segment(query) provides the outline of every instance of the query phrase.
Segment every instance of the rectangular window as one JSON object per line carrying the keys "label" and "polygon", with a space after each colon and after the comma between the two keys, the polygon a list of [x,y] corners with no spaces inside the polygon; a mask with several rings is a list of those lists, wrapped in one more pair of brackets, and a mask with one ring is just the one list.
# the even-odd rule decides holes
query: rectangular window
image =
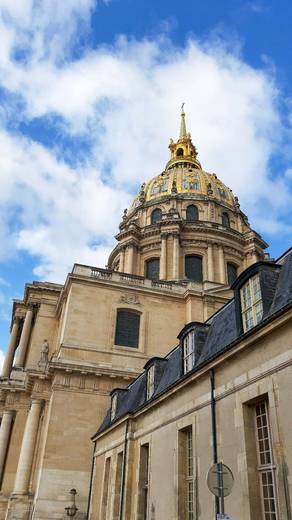
{"label": "rectangular window", "polygon": [[111,401],[111,421],[113,421],[116,415],[117,409],[117,394],[114,394]]}
{"label": "rectangular window", "polygon": [[123,452],[119,452],[117,456],[116,474],[115,478],[114,503],[113,520],[119,520],[120,516],[120,511],[121,489],[122,481],[123,459]]}
{"label": "rectangular window", "polygon": [[242,314],[243,328],[244,332],[249,330],[262,320],[263,313],[263,309],[261,291],[260,286],[259,275],[257,274],[249,279],[244,286],[240,289],[241,307]]}
{"label": "rectangular window", "polygon": [[203,279],[202,264],[202,258],[198,256],[192,255],[189,255],[185,256],[185,274],[186,278],[200,283]]}
{"label": "rectangular window", "polygon": [[117,315],[116,327],[115,336],[115,345],[131,347],[138,348],[139,342],[140,315],[135,312],[123,310],[118,310]]}
{"label": "rectangular window", "polygon": [[195,351],[194,332],[192,331],[188,334],[187,334],[183,340],[183,360],[184,374],[188,373],[194,367],[195,361]]}
{"label": "rectangular window", "polygon": [[179,520],[194,520],[194,464],[193,441],[193,431],[191,426],[185,429],[184,429],[179,432],[179,459],[178,463],[179,473],[179,483],[178,481],[179,490],[178,494],[179,500]]}
{"label": "rectangular window", "polygon": [[147,400],[151,398],[154,392],[154,382],[155,370],[155,366],[153,365],[148,369],[147,374]]}
{"label": "rectangular window", "polygon": [[275,476],[275,469],[273,462],[271,440],[271,433],[269,423],[267,403],[268,402],[264,401],[255,406],[255,426],[257,446],[258,464],[258,468],[261,490],[262,504],[263,520],[278,520],[276,495]]}
{"label": "rectangular window", "polygon": [[107,458],[105,462],[104,474],[103,485],[102,501],[101,508],[101,518],[105,519],[106,520],[107,516],[109,489],[110,469],[111,459]]}
{"label": "rectangular window", "polygon": [[137,520],[147,520],[148,504],[149,477],[149,444],[145,444],[140,447],[140,461],[139,472],[138,495],[138,509]]}

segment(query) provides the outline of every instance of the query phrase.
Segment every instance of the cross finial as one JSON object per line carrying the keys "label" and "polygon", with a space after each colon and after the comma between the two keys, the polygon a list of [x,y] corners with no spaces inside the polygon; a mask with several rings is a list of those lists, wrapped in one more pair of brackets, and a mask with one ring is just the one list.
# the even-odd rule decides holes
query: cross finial
{"label": "cross finial", "polygon": [[182,109],[181,116],[181,120],[180,135],[180,139],[186,137],[187,135],[186,127],[185,116],[184,107],[185,103],[183,102],[181,106],[181,111]]}

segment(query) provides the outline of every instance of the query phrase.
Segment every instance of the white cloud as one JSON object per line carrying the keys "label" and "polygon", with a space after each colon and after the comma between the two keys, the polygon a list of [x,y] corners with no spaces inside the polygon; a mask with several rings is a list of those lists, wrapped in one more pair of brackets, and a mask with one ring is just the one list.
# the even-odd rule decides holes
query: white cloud
{"label": "white cloud", "polygon": [[0,350],[0,372],[2,372],[2,368],[4,363],[5,358],[5,354],[1,348]]}
{"label": "white cloud", "polygon": [[[6,111],[2,113],[3,126],[0,130],[0,171],[1,181],[0,242],[9,244],[1,252],[0,260],[6,259],[18,249],[24,249],[36,258],[36,274],[49,279],[61,280],[74,260],[103,265],[123,209],[129,202],[131,189],[160,172],[168,159],[167,140],[178,135],[178,112],[181,101],[186,101],[187,120],[203,166],[209,171],[213,171],[240,196],[243,208],[250,215],[253,225],[260,231],[288,232],[285,220],[289,214],[292,199],[289,168],[286,175],[272,177],[270,169],[270,160],[274,152],[278,152],[286,134],[277,105],[281,94],[277,89],[273,69],[256,70],[246,64],[237,52],[232,52],[219,40],[204,43],[191,39],[184,48],[176,48],[166,39],[135,41],[120,37],[113,46],[84,49],[79,58],[73,58],[70,54],[77,26],[85,31],[95,0],[71,0],[63,3],[54,0],[11,2],[0,0],[2,47],[0,51],[0,84],[7,90]],[[13,117],[16,122],[22,119],[29,122],[38,117],[49,123],[51,132],[55,125],[56,138],[51,149],[9,131],[5,125]],[[80,136],[90,145],[86,161],[81,161],[72,150],[70,165],[62,157],[62,148],[58,143],[60,128],[69,140]],[[26,56],[19,59],[13,54],[22,45]],[[263,213],[269,214],[269,220],[263,218]]]}

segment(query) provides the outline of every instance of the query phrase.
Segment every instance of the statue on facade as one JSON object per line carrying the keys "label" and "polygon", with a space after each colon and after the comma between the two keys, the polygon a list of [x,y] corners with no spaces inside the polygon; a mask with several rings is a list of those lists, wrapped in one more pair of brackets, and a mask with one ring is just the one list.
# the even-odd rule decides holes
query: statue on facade
{"label": "statue on facade", "polygon": [[39,367],[44,366],[48,363],[49,344],[47,339],[44,339],[44,340],[41,347],[41,355],[38,364]]}

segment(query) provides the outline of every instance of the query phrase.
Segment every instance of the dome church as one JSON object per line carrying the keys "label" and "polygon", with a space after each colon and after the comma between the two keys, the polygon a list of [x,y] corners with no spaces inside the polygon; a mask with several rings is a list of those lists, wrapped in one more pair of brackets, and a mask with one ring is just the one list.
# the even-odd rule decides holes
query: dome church
{"label": "dome church", "polygon": [[223,285],[230,285],[241,271],[253,263],[264,258],[264,249],[268,246],[259,235],[251,229],[246,215],[241,211],[238,199],[231,190],[220,181],[216,174],[206,172],[197,158],[197,151],[186,128],[185,113],[182,109],[179,139],[175,142],[171,139],[169,146],[170,158],[163,172],[142,185],[130,208],[124,214],[117,238],[118,244],[111,254],[108,263],[109,268],[142,276],[155,280],[166,280],[175,281],[190,280],[200,283],[207,281]]}
{"label": "dome church", "polygon": [[[259,516],[259,501],[255,500],[255,517],[248,513],[254,483],[259,472],[271,471],[265,478],[274,478],[274,467],[257,466],[248,454],[257,452],[251,432],[255,413],[267,420],[270,406],[275,411],[277,379],[270,384],[268,378],[270,374],[288,367],[291,359],[285,349],[289,338],[285,317],[290,310],[292,254],[272,263],[264,252],[268,244],[252,229],[233,192],[213,173],[206,172],[198,159],[198,153],[186,128],[186,116],[182,106],[179,139],[169,143],[170,158],[163,171],[143,183],[129,210],[125,210],[116,238],[116,243],[105,268],[75,263],[62,285],[39,280],[25,283],[23,297],[13,301],[9,341],[0,383],[0,520],[60,520],[71,516],[78,520],[206,519],[212,517],[214,501],[207,498],[204,473],[211,460],[211,446],[215,451],[209,408],[217,399],[224,404],[219,410],[218,448],[229,447],[234,472],[245,484],[242,496],[237,488],[234,512],[239,503],[245,511],[244,519],[267,518],[278,520],[279,516]],[[221,362],[218,378],[211,397],[208,375]],[[286,468],[279,448],[276,468]],[[271,490],[284,502],[284,487]],[[247,423],[246,442],[240,428]],[[221,425],[226,416],[230,434]],[[292,430],[288,417],[283,431]],[[276,331],[270,342],[261,339]],[[163,479],[158,471],[162,467],[167,468]],[[273,445],[267,445],[271,461]]]}

